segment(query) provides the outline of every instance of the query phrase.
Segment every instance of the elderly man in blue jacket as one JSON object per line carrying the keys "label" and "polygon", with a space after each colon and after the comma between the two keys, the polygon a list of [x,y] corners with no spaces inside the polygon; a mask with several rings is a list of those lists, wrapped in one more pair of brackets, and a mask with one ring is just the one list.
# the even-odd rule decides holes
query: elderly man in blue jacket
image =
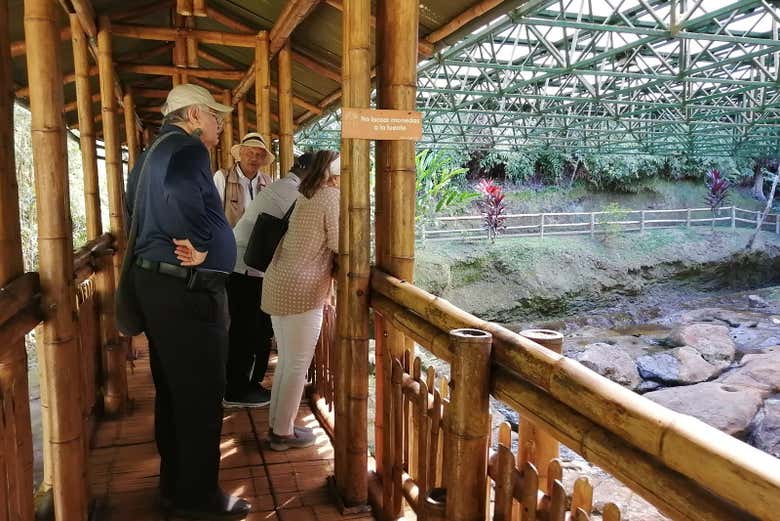
{"label": "elderly man in blue jacket", "polygon": [[[139,197],[136,217],[138,222],[135,246],[134,287],[141,307],[150,348],[150,361],[155,387],[155,436],[160,457],[160,493],[162,506],[178,518],[222,520],[242,519],[250,510],[250,505],[242,499],[224,494],[218,482],[228,328],[225,283],[236,261],[236,244],[211,176],[208,148],[216,144],[222,127],[222,118],[233,109],[216,102],[207,89],[185,83],[171,90],[162,109],[164,119],[157,144],[147,161],[144,154],[129,175],[126,212],[131,215],[135,196]],[[145,162],[147,166],[139,184],[139,170]]]}

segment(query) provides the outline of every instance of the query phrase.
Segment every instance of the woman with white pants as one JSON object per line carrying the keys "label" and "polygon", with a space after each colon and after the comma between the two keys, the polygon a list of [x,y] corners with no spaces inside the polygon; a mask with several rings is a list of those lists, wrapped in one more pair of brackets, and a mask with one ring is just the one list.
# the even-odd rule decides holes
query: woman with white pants
{"label": "woman with white pants", "polygon": [[278,350],[278,360],[273,382],[270,407],[270,447],[275,450],[305,447],[314,444],[314,437],[310,431],[295,427],[294,423],[309,368],[321,330],[324,304],[329,299],[332,282],[333,260],[338,248],[339,195],[340,165],[338,153],[333,151],[318,151],[315,156],[308,176],[299,187],[300,194],[290,219],[288,231],[280,243],[266,272],[262,295],[262,310],[270,315]]}

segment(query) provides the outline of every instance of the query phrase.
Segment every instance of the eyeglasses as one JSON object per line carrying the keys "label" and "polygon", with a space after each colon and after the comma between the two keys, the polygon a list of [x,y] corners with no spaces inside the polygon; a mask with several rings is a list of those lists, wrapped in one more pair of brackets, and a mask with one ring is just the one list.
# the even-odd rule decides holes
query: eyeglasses
{"label": "eyeglasses", "polygon": [[223,130],[224,126],[224,120],[222,115],[215,112],[209,109],[206,111],[213,117],[214,117],[217,127],[217,131],[220,132]]}

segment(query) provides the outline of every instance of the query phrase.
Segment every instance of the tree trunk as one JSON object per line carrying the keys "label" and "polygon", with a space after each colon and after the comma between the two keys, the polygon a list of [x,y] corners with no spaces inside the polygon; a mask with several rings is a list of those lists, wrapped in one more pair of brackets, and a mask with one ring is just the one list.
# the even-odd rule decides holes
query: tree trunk
{"label": "tree trunk", "polygon": [[753,183],[752,193],[755,198],[762,201],[766,201],[767,199],[765,195],[763,190],[764,178],[764,169],[760,168],[758,172],[755,173]]}
{"label": "tree trunk", "polygon": [[767,203],[764,210],[758,219],[757,225],[755,230],[748,242],[745,249],[749,252],[751,250],[758,234],[768,214],[772,207],[773,201],[780,176],[780,167],[775,175],[774,175],[770,192],[769,198],[767,199]]}

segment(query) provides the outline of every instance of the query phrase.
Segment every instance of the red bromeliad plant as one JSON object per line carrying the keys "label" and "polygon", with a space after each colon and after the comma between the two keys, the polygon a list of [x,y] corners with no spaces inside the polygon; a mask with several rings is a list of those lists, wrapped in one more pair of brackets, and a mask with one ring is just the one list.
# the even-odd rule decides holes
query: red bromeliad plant
{"label": "red bromeliad plant", "polygon": [[478,203],[484,218],[484,225],[488,233],[488,237],[494,241],[498,233],[505,230],[505,218],[504,214],[506,209],[502,188],[491,180],[482,179],[477,186],[477,190],[482,196],[482,200]]}

